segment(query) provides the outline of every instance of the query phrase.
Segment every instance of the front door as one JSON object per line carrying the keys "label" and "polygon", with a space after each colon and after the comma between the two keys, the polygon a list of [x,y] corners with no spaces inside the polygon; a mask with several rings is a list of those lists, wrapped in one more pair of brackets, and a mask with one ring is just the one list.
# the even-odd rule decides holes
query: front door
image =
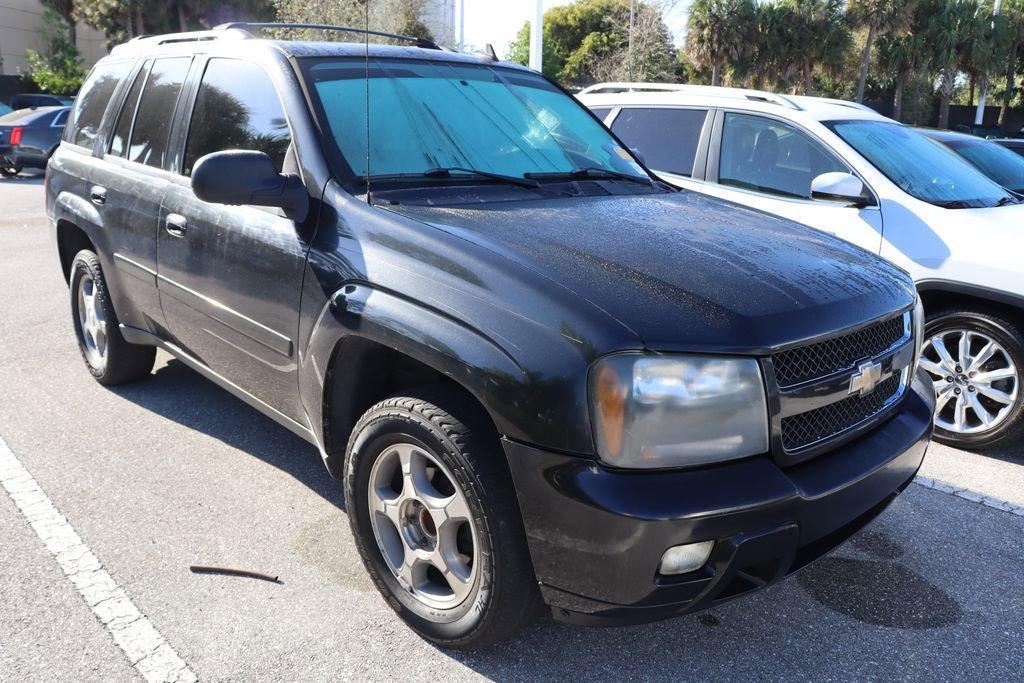
{"label": "front door", "polygon": [[206,154],[231,148],[268,152],[281,171],[291,138],[289,126],[272,81],[259,65],[240,60],[215,58],[208,61],[192,109],[182,165],[182,173],[163,195],[158,236],[158,283],[163,310],[174,344],[214,372],[288,418],[306,424],[297,391],[296,350],[300,295],[307,245],[298,237],[295,224],[278,209],[210,204],[197,199],[188,180],[196,161]]}
{"label": "front door", "polygon": [[837,236],[875,253],[879,253],[882,236],[882,216],[877,206],[858,208],[836,202],[812,199],[810,195],[811,181],[820,174],[833,171],[853,172],[848,166],[810,135],[787,123],[770,117],[745,113],[725,112],[721,125],[721,133],[716,155],[710,154],[708,180],[702,187],[701,191],[795,221]]}

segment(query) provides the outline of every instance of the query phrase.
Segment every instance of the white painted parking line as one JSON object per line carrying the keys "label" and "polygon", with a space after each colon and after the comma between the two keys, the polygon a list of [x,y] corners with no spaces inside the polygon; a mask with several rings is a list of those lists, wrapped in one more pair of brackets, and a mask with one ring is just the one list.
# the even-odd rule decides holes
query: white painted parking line
{"label": "white painted parking line", "polygon": [[1001,499],[991,497],[970,489],[959,487],[934,479],[918,475],[914,481],[923,487],[957,496],[969,501],[1024,517],[1024,507]]}
{"label": "white painted parking line", "polygon": [[0,437],[0,483],[72,583],[133,665],[147,681],[196,681],[197,677],[113,579],[67,521],[5,442]]}

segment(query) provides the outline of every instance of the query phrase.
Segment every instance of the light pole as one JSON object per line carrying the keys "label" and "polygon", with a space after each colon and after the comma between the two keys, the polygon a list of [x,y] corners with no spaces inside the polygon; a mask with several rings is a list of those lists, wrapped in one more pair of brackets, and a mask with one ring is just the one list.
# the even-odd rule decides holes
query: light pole
{"label": "light pole", "polygon": [[[979,97],[979,101],[977,107],[975,119],[975,125],[982,125],[984,121],[984,115],[989,85],[988,74],[983,74]],[[995,0],[993,14],[995,16],[999,15],[1001,8],[1001,4],[1002,0]]]}
{"label": "light pole", "polygon": [[531,27],[529,65],[531,69],[540,72],[542,71],[542,52],[543,38],[542,34],[543,26],[543,0],[536,0],[535,5],[535,11]]}

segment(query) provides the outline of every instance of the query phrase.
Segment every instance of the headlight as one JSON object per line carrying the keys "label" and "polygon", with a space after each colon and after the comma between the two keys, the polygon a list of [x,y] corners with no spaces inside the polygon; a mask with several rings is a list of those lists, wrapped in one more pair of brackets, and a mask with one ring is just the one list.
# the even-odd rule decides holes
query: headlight
{"label": "headlight", "polygon": [[768,419],[765,391],[758,363],[755,359],[674,355],[658,356],[628,353],[609,356],[599,360],[591,370],[589,391],[598,455],[608,465],[627,468],[666,468],[712,463],[754,455],[768,450]]}
{"label": "headlight", "polygon": [[912,314],[912,332],[914,344],[914,359],[911,366],[910,382],[916,374],[924,342],[925,328],[925,315],[920,296],[918,296],[915,308]]}

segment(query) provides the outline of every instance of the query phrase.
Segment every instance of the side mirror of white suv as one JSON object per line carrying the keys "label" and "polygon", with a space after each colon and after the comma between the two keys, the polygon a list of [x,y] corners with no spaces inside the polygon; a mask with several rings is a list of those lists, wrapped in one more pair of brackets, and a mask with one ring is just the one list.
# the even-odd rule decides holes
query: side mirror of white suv
{"label": "side mirror of white suv", "polygon": [[865,186],[861,180],[852,174],[844,172],[828,172],[815,177],[811,184],[811,197],[816,199],[848,202],[851,206],[862,207],[870,205],[874,203],[865,190]]}

